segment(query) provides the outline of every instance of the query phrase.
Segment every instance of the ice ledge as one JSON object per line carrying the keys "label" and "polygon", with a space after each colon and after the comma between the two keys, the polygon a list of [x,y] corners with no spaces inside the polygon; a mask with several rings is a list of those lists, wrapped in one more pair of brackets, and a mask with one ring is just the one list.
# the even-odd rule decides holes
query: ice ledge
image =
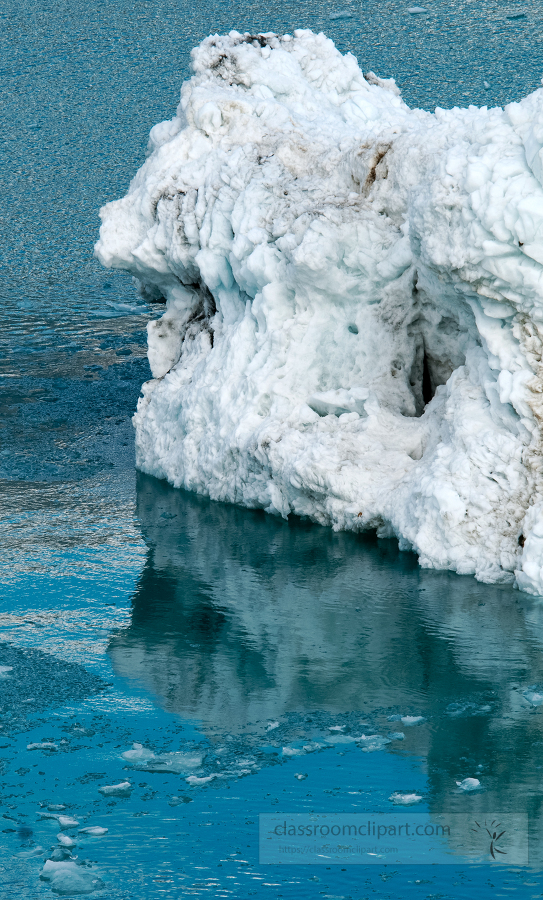
{"label": "ice ledge", "polygon": [[541,477],[543,270],[543,90],[502,109],[409,110],[392,81],[362,74],[352,54],[342,56],[325,36],[299,30],[292,36],[232,34],[207,38],[192,54],[193,77],[184,85],[177,117],[152,128],[148,159],[136,175],[125,198],[106,205],[96,253],[105,265],[129,270],[149,294],[166,299],[165,316],[149,325],[149,357],[153,373],[135,414],[137,467],[178,486],[285,516],[293,512],[339,529],[377,528],[418,553],[422,565],[469,573],[484,581],[513,581],[529,592],[543,595],[543,525]]}

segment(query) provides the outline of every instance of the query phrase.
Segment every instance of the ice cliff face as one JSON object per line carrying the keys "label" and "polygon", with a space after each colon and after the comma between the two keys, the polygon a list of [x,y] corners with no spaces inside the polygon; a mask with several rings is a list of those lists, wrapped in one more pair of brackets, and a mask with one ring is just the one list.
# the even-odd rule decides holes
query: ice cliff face
{"label": "ice cliff face", "polygon": [[301,30],[290,36],[232,34],[209,37],[192,54],[193,78],[183,86],[178,116],[151,129],[148,160],[134,178],[126,197],[105,206],[97,254],[103,265],[130,270],[150,297],[166,299],[165,315],[149,325],[149,358],[154,378],[145,385],[135,418],[137,462],[139,469],[214,498],[287,515],[291,512],[340,529],[376,528],[417,552],[422,565],[474,574],[482,581],[514,580],[522,590],[543,594],[542,392],[543,300],[543,89],[503,109],[409,110],[393,82],[362,74],[353,56],[342,56],[326,37]]}

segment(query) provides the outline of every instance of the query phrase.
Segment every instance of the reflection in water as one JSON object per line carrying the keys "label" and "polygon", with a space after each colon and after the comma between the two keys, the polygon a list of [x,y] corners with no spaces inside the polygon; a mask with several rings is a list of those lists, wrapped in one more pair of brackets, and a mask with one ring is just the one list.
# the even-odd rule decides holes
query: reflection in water
{"label": "reflection in water", "polygon": [[332,531],[298,520],[283,521],[262,513],[219,504],[173,488],[148,476],[138,475],[138,513],[149,556],[134,596],[131,624],[111,639],[109,651],[117,673],[143,681],[166,710],[201,720],[205,731],[258,730],[284,714],[321,710],[331,714],[358,712],[370,715],[386,734],[389,714],[424,714],[429,725],[410,729],[406,742],[393,745],[395,752],[416,753],[427,759],[430,801],[442,810],[460,808],[461,797],[452,790],[455,781],[476,774],[487,788],[474,801],[480,809],[528,809],[538,819],[542,753],[541,708],[523,694],[543,681],[543,607],[508,586],[482,585],[470,578],[419,569],[415,556],[399,552],[396,543]]}

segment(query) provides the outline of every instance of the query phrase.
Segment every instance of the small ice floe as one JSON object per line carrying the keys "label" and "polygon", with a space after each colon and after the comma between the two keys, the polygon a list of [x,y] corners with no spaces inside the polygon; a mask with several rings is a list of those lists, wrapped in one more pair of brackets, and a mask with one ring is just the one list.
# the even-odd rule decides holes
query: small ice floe
{"label": "small ice floe", "polygon": [[151,773],[164,774],[184,774],[192,769],[199,768],[202,764],[205,757],[203,753],[194,751],[190,752],[177,751],[158,755],[138,744],[134,744],[132,749],[121,754],[122,758],[131,764],[134,769]]}
{"label": "small ice floe", "polygon": [[57,862],[69,859],[74,859],[71,852],[69,848],[65,848],[61,846],[57,846],[50,855],[49,859],[55,862]]}
{"label": "small ice floe", "polygon": [[103,827],[99,826],[89,826],[79,829],[78,834],[84,834],[94,836],[101,836],[108,833],[108,828]]}
{"label": "small ice floe", "polygon": [[132,744],[132,749],[122,753],[121,757],[129,762],[139,762],[148,760],[155,757],[155,753],[145,748],[144,748],[142,744],[137,742]]}
{"label": "small ice floe", "polygon": [[529,688],[523,691],[523,696],[534,709],[542,704],[543,704],[543,693],[538,690],[534,688]]}
{"label": "small ice floe", "polygon": [[402,732],[389,732],[388,734],[388,738],[392,741],[396,740],[400,740],[400,741],[405,739],[405,734]]}
{"label": "small ice floe", "polygon": [[27,745],[27,750],[58,750],[58,744],[51,742],[42,742],[40,743],[32,743]]}
{"label": "small ice floe", "polygon": [[9,666],[0,666],[0,677],[7,677],[12,670],[13,672],[13,667]]}
{"label": "small ice floe", "polygon": [[104,882],[86,866],[79,866],[75,860],[67,860],[59,861],[47,860],[40,873],[40,879],[49,882],[54,893],[65,895],[89,894],[105,887]]}
{"label": "small ice floe", "polygon": [[348,10],[342,10],[335,13],[331,13],[328,17],[331,21],[340,20],[345,20],[353,18],[353,14]]}
{"label": "small ice floe", "polygon": [[76,846],[76,841],[68,835],[61,832],[56,835],[59,844],[66,848],[71,848]]}
{"label": "small ice floe", "polygon": [[208,776],[200,776],[192,775],[185,778],[185,780],[189,785],[197,786],[205,784],[211,781],[217,777],[215,774],[212,774]]}
{"label": "small ice floe", "polygon": [[421,716],[401,716],[400,719],[401,723],[405,726],[413,726],[421,724],[426,721],[425,717]]}
{"label": "small ice floe", "polygon": [[308,751],[302,748],[290,747],[286,746],[282,748],[282,756],[289,758],[289,757],[293,757],[303,755]]}
{"label": "small ice floe", "polygon": [[426,8],[425,8],[418,6],[415,6],[408,8],[408,13],[412,15],[420,14],[423,13],[427,12]]}
{"label": "small ice floe", "polygon": [[192,798],[182,795],[180,796],[172,796],[168,804],[169,806],[173,807],[184,804],[188,803],[193,802]]}
{"label": "small ice floe", "polygon": [[336,726],[331,726],[327,729],[331,732],[340,732],[344,731],[345,727],[345,725],[338,726],[337,724]]}
{"label": "small ice floe", "polygon": [[279,727],[280,722],[276,721],[270,722],[272,721],[268,722],[266,728],[266,732],[268,732],[274,730]]}
{"label": "small ice floe", "polygon": [[127,780],[116,785],[104,786],[99,787],[98,790],[102,795],[107,796],[128,797],[133,789],[133,785]]}
{"label": "small ice floe", "polygon": [[49,804],[48,803],[47,808],[50,812],[60,812],[64,810],[66,808],[64,804]]}
{"label": "small ice floe", "polygon": [[404,793],[400,792],[394,792],[388,799],[395,805],[404,806],[409,806],[417,804],[423,799],[422,796],[414,792],[408,792]]}
{"label": "small ice floe", "polygon": [[376,734],[367,736],[363,735],[359,738],[357,740],[358,745],[362,748],[363,752],[372,752],[380,750],[392,741],[388,738]]}
{"label": "small ice floe", "polygon": [[60,814],[57,817],[58,822],[61,829],[75,827],[79,825],[79,821],[72,817]]}
{"label": "small ice floe", "polygon": [[331,734],[325,738],[325,742],[332,744],[343,744],[352,743],[360,740],[362,736],[344,735],[346,734],[339,733],[335,733]]}
{"label": "small ice floe", "polygon": [[68,828],[75,827],[79,825],[79,821],[74,818],[69,816],[65,816],[61,814],[42,812],[40,810],[39,814],[40,818],[45,819],[56,820],[61,828],[62,829]]}
{"label": "small ice floe", "polygon": [[401,714],[393,714],[387,717],[387,721],[392,722],[397,722],[401,721],[402,717]]}
{"label": "small ice floe", "polygon": [[475,778],[468,777],[461,781],[457,781],[456,784],[459,790],[463,792],[471,792],[479,789],[481,785],[479,779]]}
{"label": "small ice floe", "polygon": [[307,779],[308,775],[308,773],[295,773],[294,778],[300,781]]}
{"label": "small ice floe", "polygon": [[490,87],[491,86],[489,82],[485,80],[483,83],[484,88],[488,90]]}

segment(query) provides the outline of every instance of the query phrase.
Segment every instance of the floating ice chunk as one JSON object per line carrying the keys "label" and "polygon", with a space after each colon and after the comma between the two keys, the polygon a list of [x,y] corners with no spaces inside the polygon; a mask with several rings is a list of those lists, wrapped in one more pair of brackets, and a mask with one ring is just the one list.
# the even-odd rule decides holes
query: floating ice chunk
{"label": "floating ice chunk", "polygon": [[202,785],[208,783],[217,777],[215,774],[212,774],[208,776],[201,776],[201,777],[193,775],[187,777],[185,780],[188,784],[196,786]]}
{"label": "floating ice chunk", "polygon": [[59,814],[44,812],[39,811],[39,816],[44,819],[56,820],[59,824],[61,828],[74,827],[79,825],[79,821],[72,817]]}
{"label": "floating ice chunk", "polygon": [[331,21],[338,20],[342,20],[349,19],[353,18],[353,14],[348,10],[344,10],[334,13],[330,13],[328,17]]}
{"label": "floating ice chunk", "polygon": [[121,755],[122,758],[130,762],[145,761],[154,758],[155,754],[151,751],[143,747],[143,745],[139,743],[133,743],[132,749],[124,752]]}
{"label": "floating ice chunk", "polygon": [[50,882],[53,892],[62,895],[71,895],[88,894],[105,887],[104,882],[86,866],[82,867],[75,861],[69,860],[56,862],[47,859],[40,873],[40,879]]}
{"label": "floating ice chunk", "polygon": [[328,730],[331,732],[343,732],[346,726],[344,725],[337,725],[335,726],[330,726]]}
{"label": "floating ice chunk", "polygon": [[78,834],[85,834],[93,836],[101,836],[108,833],[108,828],[103,827],[99,826],[89,826],[79,829]]}
{"label": "floating ice chunk", "polygon": [[62,832],[57,834],[57,840],[63,847],[70,848],[76,846],[76,841],[68,835],[64,834]]}
{"label": "floating ice chunk", "polygon": [[408,12],[413,15],[423,13],[427,12],[426,8],[425,8],[418,6],[414,6],[409,8],[408,7]]}
{"label": "floating ice chunk", "polygon": [[392,741],[388,738],[377,734],[368,736],[364,735],[358,738],[357,742],[364,752],[374,752],[382,749]]}
{"label": "floating ice chunk", "polygon": [[79,821],[72,817],[60,814],[57,818],[59,824],[62,829],[67,828],[75,827],[79,825]]}
{"label": "floating ice chunk", "polygon": [[0,666],[0,677],[7,677],[9,673],[9,672],[13,671],[13,667],[11,666]]}
{"label": "floating ice chunk", "polygon": [[189,770],[199,768],[202,764],[206,754],[199,752],[184,752],[180,751],[163,754],[150,759],[146,762],[134,767],[139,770],[153,773],[178,774],[183,774]]}
{"label": "floating ice chunk", "polygon": [[56,811],[60,812],[64,810],[65,810],[66,806],[63,804],[48,804],[47,809],[51,812],[56,812]]}
{"label": "floating ice chunk", "polygon": [[192,798],[183,795],[179,796],[172,796],[168,804],[173,807],[184,804],[188,803],[193,802]]}
{"label": "floating ice chunk", "polygon": [[308,773],[295,773],[294,778],[300,781],[307,779],[308,775]]}
{"label": "floating ice chunk", "polygon": [[480,781],[475,778],[467,777],[462,782],[458,781],[456,783],[460,791],[469,792],[477,790],[480,786]]}
{"label": "floating ice chunk", "polygon": [[[324,35],[301,30],[288,40],[269,34],[259,43],[234,32],[207,38],[193,53],[193,76],[183,87],[183,115],[153,131],[152,152],[123,198],[105,207],[97,254],[105,266],[129,270],[151,294],[166,298],[163,319],[149,325],[149,357],[154,377],[145,384],[135,417],[137,468],[182,487],[283,516],[301,515],[338,529],[362,530],[379,521],[416,553],[424,566],[472,574],[483,582],[512,582],[532,593],[543,594],[543,506],[534,500],[533,476],[542,457],[542,424],[537,410],[538,324],[542,318],[543,210],[542,91],[504,108],[410,110],[390,83],[360,71],[352,54],[342,55]],[[362,414],[351,404],[355,390],[367,392]],[[451,195],[458,215],[450,216]]]}
{"label": "floating ice chunk", "polygon": [[116,785],[104,786],[99,787],[98,791],[105,796],[114,796],[125,797],[129,796],[134,786],[127,780]]}
{"label": "floating ice chunk", "polygon": [[489,82],[485,80],[483,83],[483,85],[485,89],[489,89],[491,85],[490,84]]}
{"label": "floating ice chunk", "polygon": [[289,747],[287,746],[282,748],[282,755],[286,757],[293,757],[303,755],[307,752],[304,748]]}
{"label": "floating ice chunk", "polygon": [[414,792],[409,793],[395,792],[388,798],[394,805],[408,806],[418,804],[423,799],[422,796]]}
{"label": "floating ice chunk", "polygon": [[402,732],[389,732],[388,734],[388,738],[392,741],[397,740],[404,740],[406,735]]}
{"label": "floating ice chunk", "polygon": [[268,722],[266,729],[267,732],[274,730],[279,727],[280,723],[277,721],[273,721],[275,722]]}
{"label": "floating ice chunk", "polygon": [[330,744],[343,744],[352,743],[359,740],[364,736],[359,736],[347,735],[339,733],[335,733],[325,737],[325,741]]}
{"label": "floating ice chunk", "polygon": [[394,722],[401,721],[402,717],[401,714],[394,714],[387,717],[387,721],[392,722]]}
{"label": "floating ice chunk", "polygon": [[400,720],[404,726],[413,726],[421,724],[426,721],[424,716],[401,716]]}
{"label": "floating ice chunk", "polygon": [[537,690],[533,689],[528,689],[523,692],[523,696],[530,704],[533,708],[540,706],[543,702],[543,694]]}
{"label": "floating ice chunk", "polygon": [[40,743],[32,743],[27,745],[27,750],[58,750],[58,744],[51,742],[42,742]]}

